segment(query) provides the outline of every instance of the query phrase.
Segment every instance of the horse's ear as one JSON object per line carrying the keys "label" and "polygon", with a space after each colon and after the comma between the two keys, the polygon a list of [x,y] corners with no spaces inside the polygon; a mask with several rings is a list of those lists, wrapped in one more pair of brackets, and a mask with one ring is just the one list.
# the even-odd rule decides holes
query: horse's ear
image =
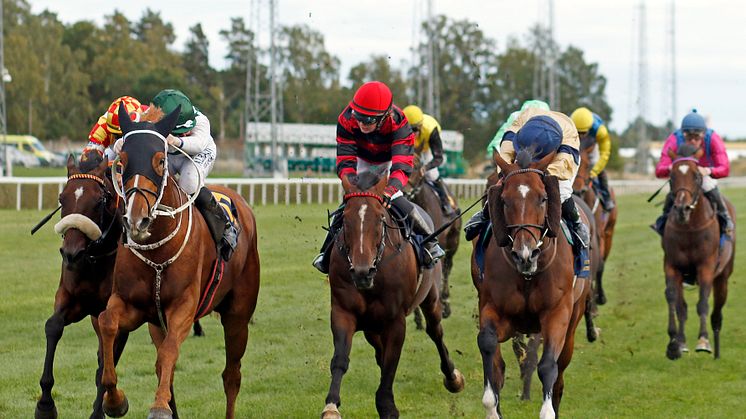
{"label": "horse's ear", "polygon": [[542,171],[542,172],[546,171],[546,170],[549,165],[554,159],[557,153],[556,151],[547,155],[532,166],[537,169]]}
{"label": "horse's ear", "polygon": [[493,151],[493,159],[495,163],[500,169],[503,172],[507,172],[508,166],[509,168],[509,163],[504,160],[500,155],[499,152],[495,151],[494,153]]}
{"label": "horse's ear", "polygon": [[155,124],[155,130],[166,138],[170,134],[176,125],[181,109],[181,105],[178,105],[175,109]]}
{"label": "horse's ear", "polygon": [[97,175],[102,176],[103,176],[106,171],[108,167],[108,157],[104,156],[102,160],[99,164],[95,170]]}
{"label": "horse's ear", "polygon": [[491,186],[488,190],[488,206],[489,214],[492,225],[492,233],[497,245],[500,247],[504,247],[510,244],[510,240],[508,236],[504,214],[504,203],[502,199],[503,184],[499,186]]}
{"label": "horse's ear", "polygon": [[549,237],[556,237],[560,232],[561,209],[561,201],[559,187],[559,179],[555,176],[547,175],[543,179],[548,200],[547,203],[547,212],[546,221],[548,230],[547,235]]}
{"label": "horse's ear", "polygon": [[345,194],[351,192],[352,186],[353,186],[351,181],[349,177],[353,175],[344,175],[339,179],[341,179],[343,190]]}
{"label": "horse's ear", "polygon": [[79,173],[79,169],[78,169],[75,157],[72,153],[68,155],[67,166],[67,176],[70,177],[71,175]]}
{"label": "horse's ear", "polygon": [[121,129],[123,134],[125,134],[133,130],[134,130],[134,123],[129,116],[129,112],[126,110],[124,101],[120,101],[118,112],[118,118]]}

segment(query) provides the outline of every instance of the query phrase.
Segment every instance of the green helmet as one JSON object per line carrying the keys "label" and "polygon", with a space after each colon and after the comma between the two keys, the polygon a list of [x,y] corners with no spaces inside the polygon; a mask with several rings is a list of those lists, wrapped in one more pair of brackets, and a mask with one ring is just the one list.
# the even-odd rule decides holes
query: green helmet
{"label": "green helmet", "polygon": [[173,134],[183,134],[191,130],[195,127],[195,120],[197,112],[190,100],[185,94],[178,90],[172,89],[164,89],[153,98],[152,103],[154,106],[158,107],[167,115],[180,105],[181,107],[180,113],[175,127],[172,131]]}

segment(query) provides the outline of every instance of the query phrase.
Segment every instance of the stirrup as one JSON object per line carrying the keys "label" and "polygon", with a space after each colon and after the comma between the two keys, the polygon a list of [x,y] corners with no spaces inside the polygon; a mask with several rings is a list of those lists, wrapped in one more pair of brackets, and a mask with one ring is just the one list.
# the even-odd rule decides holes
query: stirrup
{"label": "stirrup", "polygon": [[317,255],[312,262],[312,265],[323,274],[328,274],[328,268],[325,267],[323,263],[324,255],[323,251]]}

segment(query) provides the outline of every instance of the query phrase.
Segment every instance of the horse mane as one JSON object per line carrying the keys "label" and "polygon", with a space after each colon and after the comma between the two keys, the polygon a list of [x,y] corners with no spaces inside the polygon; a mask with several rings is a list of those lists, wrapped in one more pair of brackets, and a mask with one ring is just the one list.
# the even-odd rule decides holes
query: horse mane
{"label": "horse mane", "polygon": [[519,167],[520,169],[524,169],[528,168],[531,163],[532,163],[533,159],[535,153],[534,153],[533,149],[524,148],[524,149],[519,150],[515,158],[515,162]]}
{"label": "horse mane", "polygon": [[368,190],[374,186],[377,185],[381,178],[381,175],[372,170],[360,173],[351,181],[360,191],[364,191]]}
{"label": "horse mane", "polygon": [[680,157],[690,157],[694,155],[699,149],[699,147],[692,145],[694,144],[685,143],[681,145],[680,145],[677,150],[677,156]]}
{"label": "horse mane", "polygon": [[95,150],[90,150],[82,156],[79,162],[78,167],[81,173],[88,173],[94,170],[100,165],[103,160],[103,156],[99,152]]}
{"label": "horse mane", "polygon": [[141,115],[140,122],[148,122],[155,123],[163,119],[165,115],[161,108],[155,106],[151,103],[147,110]]}

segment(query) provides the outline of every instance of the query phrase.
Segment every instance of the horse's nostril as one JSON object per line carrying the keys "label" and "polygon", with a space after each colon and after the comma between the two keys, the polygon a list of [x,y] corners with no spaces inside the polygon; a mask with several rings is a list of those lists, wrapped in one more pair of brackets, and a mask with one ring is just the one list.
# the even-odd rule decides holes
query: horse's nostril
{"label": "horse's nostril", "polygon": [[145,217],[140,221],[139,226],[139,230],[143,231],[148,229],[151,223],[151,219],[149,217]]}
{"label": "horse's nostril", "polygon": [[540,253],[540,249],[536,248],[537,249],[533,249],[531,253],[531,259],[537,259]]}

